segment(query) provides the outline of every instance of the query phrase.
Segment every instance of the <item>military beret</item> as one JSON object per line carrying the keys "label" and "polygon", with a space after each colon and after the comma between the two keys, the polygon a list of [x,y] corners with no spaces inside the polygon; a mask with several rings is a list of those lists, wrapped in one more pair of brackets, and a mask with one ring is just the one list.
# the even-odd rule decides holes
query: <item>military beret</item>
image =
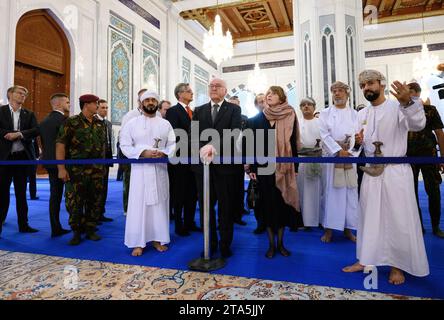
{"label": "military beret", "polygon": [[80,96],[79,101],[81,103],[87,103],[96,102],[101,99],[100,98],[92,94],[87,94]]}

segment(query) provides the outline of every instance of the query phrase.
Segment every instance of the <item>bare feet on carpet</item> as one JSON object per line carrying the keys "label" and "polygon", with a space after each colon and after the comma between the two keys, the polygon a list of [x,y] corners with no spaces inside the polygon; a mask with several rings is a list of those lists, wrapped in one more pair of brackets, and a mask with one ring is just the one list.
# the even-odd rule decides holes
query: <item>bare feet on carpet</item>
{"label": "bare feet on carpet", "polygon": [[321,241],[325,243],[330,243],[332,240],[332,236],[333,234],[331,229],[325,229],[325,233],[324,234],[321,238]]}
{"label": "bare feet on carpet", "polygon": [[164,252],[168,250],[168,247],[164,245],[162,245],[158,242],[154,242],[156,241],[152,242],[153,247],[159,252]]}
{"label": "bare feet on carpet", "polygon": [[350,229],[345,229],[344,232],[344,236],[353,242],[356,242],[356,236],[354,235]]}
{"label": "bare feet on carpet", "polygon": [[141,256],[143,252],[143,248],[137,247],[139,248],[134,248],[132,254],[132,256]]}
{"label": "bare feet on carpet", "polygon": [[405,277],[403,271],[397,268],[393,267],[392,266],[389,278],[389,283],[396,285],[399,285],[404,283],[405,281]]}
{"label": "bare feet on carpet", "polygon": [[342,271],[348,273],[359,272],[364,270],[365,266],[362,265],[358,262],[357,262],[351,266],[348,266],[342,269]]}

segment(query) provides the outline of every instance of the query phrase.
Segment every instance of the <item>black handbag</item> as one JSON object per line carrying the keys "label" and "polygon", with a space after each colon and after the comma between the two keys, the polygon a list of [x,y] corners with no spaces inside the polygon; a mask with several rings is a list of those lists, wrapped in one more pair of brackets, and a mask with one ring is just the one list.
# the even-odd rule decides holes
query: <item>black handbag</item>
{"label": "black handbag", "polygon": [[259,196],[258,181],[256,180],[251,179],[248,186],[247,191],[247,205],[250,210],[256,208],[258,200],[259,200]]}

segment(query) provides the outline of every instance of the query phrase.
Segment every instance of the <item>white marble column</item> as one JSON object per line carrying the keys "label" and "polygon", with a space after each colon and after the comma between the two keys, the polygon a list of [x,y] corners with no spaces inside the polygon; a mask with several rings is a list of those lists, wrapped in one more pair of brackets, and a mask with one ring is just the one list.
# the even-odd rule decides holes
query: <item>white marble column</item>
{"label": "white marble column", "polygon": [[15,51],[10,49],[15,47],[15,31],[12,26],[14,17],[15,16],[10,13],[15,12],[16,2],[11,0],[4,1],[0,1],[0,20],[5,27],[0,34],[0,44],[3,49],[3,52],[0,56],[0,64],[2,67],[0,74],[0,101],[2,105],[7,103],[7,90],[12,84],[14,77],[14,67]]}
{"label": "white marble column", "polygon": [[182,64],[178,40],[179,42],[179,24],[182,20],[176,7],[171,5],[168,9],[167,14],[167,31],[166,29],[167,37],[167,42],[166,73],[166,80],[163,86],[164,96],[174,104],[175,104],[176,100],[174,96],[174,89],[177,84],[181,81],[181,66]]}
{"label": "white marble column", "polygon": [[[360,0],[315,0],[311,1],[293,0],[294,22],[295,56],[297,73],[296,78],[296,86],[300,96],[306,96],[307,86],[318,104],[318,109],[324,108],[327,104],[331,104],[331,95],[329,91],[331,83],[338,80],[349,84],[355,92],[354,106],[362,102],[362,98],[357,81],[357,76],[364,67],[365,63],[363,33],[363,19],[362,4]],[[311,54],[307,51],[307,61],[305,61],[304,44],[306,37],[310,38],[311,48]],[[322,37],[327,27],[330,31],[327,37],[325,54],[323,50]],[[353,50],[351,50],[350,41],[347,41],[347,31],[350,27],[352,31],[353,43]],[[307,79],[306,75],[311,69],[311,76]],[[331,50],[331,42],[334,42],[334,51]],[[347,42],[350,49],[347,52]],[[332,65],[333,57],[336,62]],[[354,66],[352,71],[352,60]]]}

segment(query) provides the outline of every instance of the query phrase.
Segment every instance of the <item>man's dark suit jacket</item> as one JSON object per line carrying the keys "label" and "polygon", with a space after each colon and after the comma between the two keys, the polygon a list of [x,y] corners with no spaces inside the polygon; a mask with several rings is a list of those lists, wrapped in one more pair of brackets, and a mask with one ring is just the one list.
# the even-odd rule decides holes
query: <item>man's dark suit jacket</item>
{"label": "man's dark suit jacket", "polygon": [[[64,115],[57,111],[52,111],[40,124],[40,133],[43,150],[42,155],[42,160],[56,160],[56,139],[59,132],[60,128],[66,119],[65,115]],[[56,168],[56,165],[47,165],[46,168]]]}
{"label": "man's dark suit jacket", "polygon": [[[112,128],[112,124],[109,120],[105,119],[104,121],[106,125],[107,134],[106,151],[106,159],[113,159],[112,142],[112,133],[113,135]],[[113,168],[113,164],[109,164],[108,166]]]}
{"label": "man's dark suit jacket", "polygon": [[[34,160],[32,149],[33,139],[39,135],[39,129],[38,125],[37,120],[34,113],[26,109],[22,108],[20,114],[20,131],[23,135],[23,139],[20,140],[23,145],[28,158],[29,160]],[[4,136],[9,133],[14,132],[14,127],[13,123],[12,116],[9,105],[5,105],[0,107],[0,160],[7,160],[11,152],[12,148],[13,142],[5,139]]]}
{"label": "man's dark suit jacket", "polygon": [[[241,108],[234,104],[228,102],[224,100],[224,101],[220,107],[214,124],[212,120],[212,109],[211,102],[208,103],[196,108],[193,115],[193,120],[190,131],[196,130],[197,122],[199,126],[199,137],[202,132],[207,129],[215,129],[219,132],[220,141],[219,139],[220,147],[219,154],[215,156],[224,157],[223,150],[223,146],[226,144],[231,144],[231,150],[232,148],[231,157],[236,155],[235,151],[237,138],[231,138],[230,141],[224,141],[223,134],[223,129],[241,129]],[[239,165],[226,164],[228,165],[220,164],[222,165],[212,165],[212,170],[222,174],[236,174],[239,170]],[[194,136],[191,136],[192,152],[193,152],[192,157],[199,157],[198,150],[193,150],[193,145],[197,145],[197,141],[193,140]],[[193,170],[197,173],[202,174],[203,170],[202,164],[198,165],[193,165]],[[208,144],[206,141],[199,141],[199,149]]]}
{"label": "man's dark suit jacket", "polygon": [[[191,119],[190,119],[188,114],[183,106],[179,103],[177,105],[173,106],[167,110],[165,119],[168,120],[173,128],[174,129],[183,129],[187,134],[190,130],[191,124]],[[179,149],[176,154],[177,157],[181,157]],[[190,156],[190,152],[188,152],[188,157]],[[177,140],[179,140],[179,137],[177,137]]]}

